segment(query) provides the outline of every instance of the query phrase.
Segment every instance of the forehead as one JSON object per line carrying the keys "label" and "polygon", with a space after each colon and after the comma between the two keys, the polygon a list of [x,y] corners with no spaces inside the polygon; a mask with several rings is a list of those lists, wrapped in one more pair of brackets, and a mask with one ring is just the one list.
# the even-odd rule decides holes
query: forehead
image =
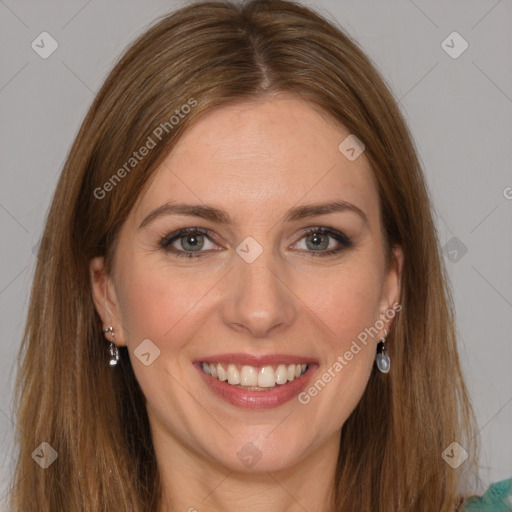
{"label": "forehead", "polygon": [[350,133],[347,129],[330,122],[308,103],[293,96],[281,96],[276,98],[240,103],[221,107],[202,116],[184,134],[156,172],[148,189],[138,204],[136,215],[140,219],[149,209],[171,200],[200,202],[221,207],[229,212],[236,221],[242,222],[255,215],[285,210],[294,205],[333,200],[343,200],[351,202],[367,212],[370,222],[378,219],[378,196],[370,163],[363,153],[354,161],[350,161],[337,147]]}

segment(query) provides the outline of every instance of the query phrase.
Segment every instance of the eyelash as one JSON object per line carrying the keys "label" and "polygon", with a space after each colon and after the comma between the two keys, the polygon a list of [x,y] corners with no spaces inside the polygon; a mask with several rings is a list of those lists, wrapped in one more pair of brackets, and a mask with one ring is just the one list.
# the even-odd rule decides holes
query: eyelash
{"label": "eyelash", "polygon": [[[211,240],[211,231],[203,228],[190,227],[181,229],[166,236],[161,240],[160,245],[165,252],[170,253],[178,257],[187,258],[194,258],[203,257],[211,251],[184,251],[169,247],[173,242],[187,235],[198,233],[204,235]],[[335,239],[341,246],[327,251],[305,251],[316,257],[318,256],[323,257],[333,255],[353,246],[352,241],[343,233],[329,228],[321,227],[310,228],[303,232],[299,241],[306,236],[314,234],[328,235]]]}

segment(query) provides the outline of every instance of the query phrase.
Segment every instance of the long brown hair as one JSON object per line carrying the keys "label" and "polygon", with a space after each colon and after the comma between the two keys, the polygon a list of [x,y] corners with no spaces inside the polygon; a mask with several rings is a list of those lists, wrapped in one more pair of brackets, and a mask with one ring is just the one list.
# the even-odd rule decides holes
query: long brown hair
{"label": "long brown hair", "polygon": [[[452,302],[425,181],[409,131],[382,77],[353,40],[338,26],[300,4],[285,0],[261,0],[242,3],[216,1],[193,3],[159,20],[127,49],[107,78],[92,105],[70,150],[48,213],[37,262],[19,362],[15,399],[17,411],[19,456],[12,484],[12,507],[15,512],[46,511],[157,511],[161,505],[161,486],[144,401],[124,347],[118,367],[109,368],[102,325],[92,299],[89,263],[94,256],[104,255],[110,273],[118,230],[148,183],[151,176],[187,128],[209,111],[237,101],[248,101],[281,92],[293,93],[317,108],[328,120],[343,126],[363,141],[377,180],[383,226],[388,248],[399,243],[405,254],[400,301],[403,309],[394,321],[388,344],[393,364],[388,376],[374,370],[360,403],[343,426],[334,489],[335,511],[410,512],[454,512],[465,474],[477,459],[474,418],[458,360]],[[443,460],[442,451],[455,440],[466,449],[470,458],[456,471]],[[34,462],[32,452],[45,441],[58,453],[58,459],[45,469]],[[149,148],[145,157],[131,161],[142,146]]]}

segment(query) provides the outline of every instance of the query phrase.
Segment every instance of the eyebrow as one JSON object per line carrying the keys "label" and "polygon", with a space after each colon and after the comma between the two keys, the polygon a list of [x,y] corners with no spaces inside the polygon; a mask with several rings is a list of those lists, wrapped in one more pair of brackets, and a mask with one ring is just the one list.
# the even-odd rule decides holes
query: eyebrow
{"label": "eyebrow", "polygon": [[[150,212],[140,224],[139,229],[143,228],[159,217],[167,215],[180,215],[195,216],[221,224],[232,225],[234,222],[226,211],[212,206],[167,202]],[[349,211],[355,213],[362,218],[366,225],[368,223],[368,219],[365,213],[360,208],[353,204],[348,202],[339,200],[332,202],[306,205],[292,208],[285,213],[284,222],[291,222],[312,217],[340,212],[344,212]]]}

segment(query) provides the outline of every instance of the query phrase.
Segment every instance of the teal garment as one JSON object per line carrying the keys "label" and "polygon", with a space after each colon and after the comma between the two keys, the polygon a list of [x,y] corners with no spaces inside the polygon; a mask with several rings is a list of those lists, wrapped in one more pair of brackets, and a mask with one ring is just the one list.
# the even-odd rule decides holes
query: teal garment
{"label": "teal garment", "polygon": [[482,497],[478,497],[470,498],[467,503],[462,512],[512,512],[512,478],[495,483],[490,486]]}

